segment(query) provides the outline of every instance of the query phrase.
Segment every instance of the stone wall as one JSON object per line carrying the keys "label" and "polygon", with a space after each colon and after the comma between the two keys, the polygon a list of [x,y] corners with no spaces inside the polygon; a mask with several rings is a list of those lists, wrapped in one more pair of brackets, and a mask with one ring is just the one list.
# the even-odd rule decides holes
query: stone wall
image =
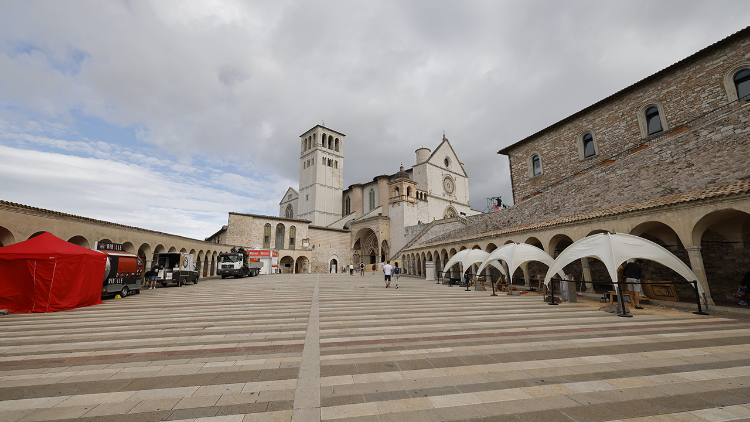
{"label": "stone wall", "polygon": [[310,243],[312,250],[312,273],[325,273],[329,272],[330,264],[331,260],[335,259],[337,263],[337,267],[340,271],[342,265],[347,265],[352,264],[351,235],[350,231],[311,226],[309,229]]}
{"label": "stone wall", "polygon": [[[638,146],[649,138],[643,134],[638,117],[649,103],[658,103],[661,107],[667,130],[676,128],[694,118],[730,102],[730,96],[724,86],[724,77],[739,65],[747,63],[750,52],[750,42],[746,35],[688,58],[673,68],[669,68],[622,91],[532,137],[508,148],[514,192],[514,202],[518,203],[540,189],[593,165],[597,165],[611,156]],[[582,135],[587,130],[593,134],[597,148],[597,154],[584,160],[579,150]],[[717,125],[710,134],[696,134],[699,139],[710,140],[717,136],[723,139],[725,131],[736,130],[732,122],[727,122],[728,126]],[[529,176],[529,157],[535,153],[539,154],[544,174],[534,177]],[[587,201],[602,207],[611,205],[612,194],[602,197],[590,194]],[[672,166],[665,171],[672,172],[694,166],[698,169],[707,167],[698,161],[682,163],[685,167]],[[639,190],[654,191],[654,184],[660,180],[652,177],[646,185],[638,186]],[[669,154],[662,154],[662,158],[670,160]],[[615,178],[626,174],[615,174]]]}

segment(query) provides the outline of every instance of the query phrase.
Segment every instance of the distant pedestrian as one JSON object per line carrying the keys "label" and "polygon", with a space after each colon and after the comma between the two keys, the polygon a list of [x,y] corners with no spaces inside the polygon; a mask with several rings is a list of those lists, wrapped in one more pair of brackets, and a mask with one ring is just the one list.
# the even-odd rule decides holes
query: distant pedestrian
{"label": "distant pedestrian", "polygon": [[350,276],[353,276],[354,267],[353,264],[349,264],[349,268]]}
{"label": "distant pedestrian", "polygon": [[640,282],[642,277],[642,271],[643,262],[640,258],[634,261],[636,262],[630,262],[625,266],[624,270],[625,282],[634,284],[627,284],[627,285],[631,291],[635,292],[634,297],[635,302],[634,305],[635,309],[644,309],[640,306],[640,302],[639,298],[641,290],[641,286]]}
{"label": "distant pedestrian", "polygon": [[393,272],[395,284],[395,288],[398,289],[398,283],[401,270],[397,263],[394,263],[395,265],[394,269],[393,267]]}
{"label": "distant pedestrian", "polygon": [[745,293],[744,298],[742,298],[738,304],[743,306],[747,306],[748,304],[748,295],[750,292],[750,272],[749,272],[745,274],[741,283],[740,290],[744,291]]}
{"label": "distant pedestrian", "polygon": [[390,261],[387,261],[386,265],[383,268],[385,276],[385,278],[386,288],[390,287],[391,278],[392,274],[393,268],[390,264]]}

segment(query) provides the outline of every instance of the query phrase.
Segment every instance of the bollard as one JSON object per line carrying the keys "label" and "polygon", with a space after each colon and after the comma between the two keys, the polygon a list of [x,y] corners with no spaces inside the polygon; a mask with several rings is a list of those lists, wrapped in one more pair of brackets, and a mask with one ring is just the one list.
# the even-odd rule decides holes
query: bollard
{"label": "bollard", "polygon": [[548,305],[560,305],[557,303],[555,303],[554,284],[554,280],[550,280],[550,285],[551,299]]}
{"label": "bollard", "polygon": [[697,284],[697,280],[695,280],[691,282],[693,285],[695,292],[696,296],[696,300],[698,308],[698,312],[693,312],[693,314],[702,315],[709,315],[709,314],[702,311],[702,309],[700,301],[700,296],[698,292]]}

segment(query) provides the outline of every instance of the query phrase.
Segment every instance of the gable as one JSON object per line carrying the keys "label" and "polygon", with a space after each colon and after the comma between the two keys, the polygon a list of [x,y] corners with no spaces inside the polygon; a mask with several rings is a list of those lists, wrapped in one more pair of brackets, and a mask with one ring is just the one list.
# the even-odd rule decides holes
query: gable
{"label": "gable", "polygon": [[289,187],[279,203],[280,205],[288,202],[292,202],[299,198],[299,195],[297,191],[291,187]]}
{"label": "gable", "polygon": [[446,169],[445,162],[446,157],[449,161],[449,165],[448,170],[466,177],[468,177],[458,157],[447,138],[444,137],[441,143],[430,156],[427,162],[442,169]]}

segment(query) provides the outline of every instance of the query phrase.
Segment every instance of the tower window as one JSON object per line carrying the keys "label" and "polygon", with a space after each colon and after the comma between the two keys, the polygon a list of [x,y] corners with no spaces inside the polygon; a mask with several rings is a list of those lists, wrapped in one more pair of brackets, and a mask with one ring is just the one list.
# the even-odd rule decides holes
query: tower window
{"label": "tower window", "polygon": [[324,156],[322,159],[322,165],[326,165],[326,159]]}
{"label": "tower window", "polygon": [[338,169],[338,161],[334,161],[334,168],[337,169]]}
{"label": "tower window", "polygon": [[375,209],[375,193],[374,189],[370,189],[369,194],[369,209],[370,211]]}
{"label": "tower window", "polygon": [[645,114],[647,129],[647,134],[650,135],[660,132],[663,130],[660,117],[658,107],[651,107],[646,110]]}
{"label": "tower window", "polygon": [[596,154],[594,141],[593,137],[589,132],[583,136],[582,142],[583,140],[583,152],[584,158],[593,156]]}
{"label": "tower window", "polygon": [[339,152],[339,140],[337,137],[335,140],[335,151]]}
{"label": "tower window", "polygon": [[750,101],[750,70],[746,69],[736,74],[733,78],[739,101]]}

